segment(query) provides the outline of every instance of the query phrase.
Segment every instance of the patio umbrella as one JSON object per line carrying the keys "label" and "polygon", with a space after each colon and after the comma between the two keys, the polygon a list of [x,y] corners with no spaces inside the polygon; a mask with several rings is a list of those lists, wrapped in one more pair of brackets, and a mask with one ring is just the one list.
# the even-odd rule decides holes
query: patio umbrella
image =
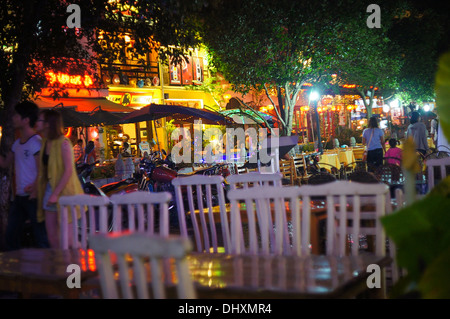
{"label": "patio umbrella", "polygon": [[57,110],[62,116],[63,122],[65,127],[83,127],[91,125],[91,121],[88,114],[75,111],[73,108],[61,107],[56,106],[51,109]]}
{"label": "patio umbrella", "polygon": [[224,116],[215,112],[206,110],[187,107],[179,105],[171,105],[151,104],[141,109],[134,111],[124,116],[117,124],[134,123],[144,121],[151,121],[166,117],[170,117],[180,122],[190,123],[194,123],[195,120],[202,120],[202,124],[219,125],[231,122]]}
{"label": "patio umbrella", "polygon": [[263,124],[264,122],[262,118],[266,119],[270,123],[272,120],[272,116],[265,113],[258,111],[244,110],[237,108],[239,109],[231,109],[218,112],[223,115],[231,118],[235,123],[240,124]]}
{"label": "patio umbrella", "polygon": [[101,108],[101,106],[99,106],[90,114],[89,115],[89,120],[92,126],[93,125],[111,125],[115,124],[120,120],[121,120],[122,116],[117,114],[106,111]]}

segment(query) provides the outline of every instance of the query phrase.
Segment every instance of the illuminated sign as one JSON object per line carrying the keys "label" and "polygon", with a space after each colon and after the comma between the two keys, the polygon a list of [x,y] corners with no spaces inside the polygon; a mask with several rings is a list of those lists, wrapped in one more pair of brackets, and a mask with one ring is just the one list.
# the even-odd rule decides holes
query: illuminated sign
{"label": "illuminated sign", "polygon": [[107,99],[115,103],[121,104],[124,106],[134,107],[137,106],[142,106],[150,104],[153,102],[152,94],[148,94],[142,95],[130,93],[126,92],[128,93],[110,93]]}
{"label": "illuminated sign", "polygon": [[88,87],[94,84],[91,76],[87,75],[82,76],[80,75],[71,75],[64,73],[60,73],[62,72],[55,73],[51,71],[45,73],[45,75],[50,84],[50,85],[59,84],[66,86],[68,85]]}

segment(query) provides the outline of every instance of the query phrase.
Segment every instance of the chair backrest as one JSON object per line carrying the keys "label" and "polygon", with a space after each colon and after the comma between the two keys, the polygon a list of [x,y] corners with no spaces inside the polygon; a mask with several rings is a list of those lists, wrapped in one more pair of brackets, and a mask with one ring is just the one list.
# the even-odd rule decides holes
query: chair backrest
{"label": "chair backrest", "polygon": [[333,182],[337,180],[335,176],[335,175],[332,174],[327,172],[319,172],[312,175],[308,178],[308,184],[311,185],[315,185]]}
{"label": "chair backrest", "polygon": [[[371,235],[375,235],[375,253],[378,255],[385,255],[386,248],[385,243],[385,234],[380,219],[391,206],[386,204],[390,198],[389,187],[383,183],[371,184],[365,184],[349,181],[337,181],[333,183],[318,185],[308,185],[300,187],[299,192],[302,198],[302,216],[304,225],[309,224],[310,213],[311,209],[310,205],[311,197],[320,196],[325,196],[326,200],[327,216],[327,236],[326,253],[329,255],[346,255],[346,250],[347,236],[350,234],[354,242],[351,248],[351,253],[356,256],[359,252],[359,234]],[[307,226],[302,229],[302,242],[310,242],[310,231]],[[346,224],[351,220],[352,226]],[[359,223],[364,220],[363,226]]]}
{"label": "chair backrest", "polygon": [[169,215],[168,204],[173,196],[168,192],[154,192],[138,191],[129,193],[112,195],[110,198],[113,205],[113,231],[118,232],[126,229],[131,232],[139,231],[151,234],[159,234],[162,236],[169,236]]}
{"label": "chair backrest", "polygon": [[283,178],[289,180],[290,184],[293,185],[294,183],[294,177],[295,177],[294,173],[293,164],[291,160],[284,159],[280,159],[282,160],[279,160],[279,172],[282,174]]}
{"label": "chair backrest", "polygon": [[[198,252],[212,252],[218,252],[219,243],[216,223],[220,223],[221,229],[221,238],[225,252],[228,253],[230,246],[230,233],[223,186],[224,178],[218,175],[210,176],[196,175],[185,177],[177,177],[171,181],[175,189],[175,193],[181,236],[188,238],[188,232],[186,219],[188,215],[193,227],[196,249]],[[219,216],[220,220],[216,220]]]}
{"label": "chair backrest", "polygon": [[250,172],[245,174],[235,175],[231,175],[226,178],[227,181],[230,185],[230,189],[245,188],[253,187],[258,186],[281,186],[281,181],[282,177],[283,177],[281,173],[270,173],[268,174],[256,172]]}
{"label": "chair backrest", "polygon": [[450,157],[443,157],[445,158],[431,159],[427,160],[426,162],[428,173],[428,189],[429,191],[435,186],[436,182],[436,177],[438,176],[441,178],[437,180],[442,180],[446,178],[449,174],[450,170]]}
{"label": "chair backrest", "polygon": [[235,174],[244,174],[248,172],[248,169],[242,165],[240,165],[234,164],[234,168]]}
{"label": "chair backrest", "polygon": [[[97,196],[85,194],[69,196],[60,196],[58,200],[60,210],[60,247],[63,249],[76,248],[87,249],[88,245],[88,233],[91,235],[98,233],[108,233],[108,223],[110,218],[108,210],[108,206],[110,202],[109,198],[105,196]],[[69,212],[71,217],[71,223],[69,223]],[[78,220],[78,215],[81,218]],[[71,233],[71,238],[68,237]]]}
{"label": "chair backrest", "polygon": [[[95,255],[97,268],[99,273],[102,297],[106,299],[132,299],[136,298],[143,299],[165,299],[169,297],[166,291],[168,287],[176,286],[177,297],[181,299],[191,299],[196,298],[196,294],[190,273],[186,256],[192,249],[191,243],[188,239],[177,236],[164,237],[135,232],[137,233],[112,233],[90,237],[90,243]],[[115,273],[118,265],[118,280]],[[150,278],[151,288],[150,292],[148,278]],[[173,261],[174,267],[170,266]]]}
{"label": "chair backrest", "polygon": [[374,173],[378,180],[388,185],[403,185],[405,180],[402,169],[400,166],[393,164],[383,164],[376,168],[375,173]]}
{"label": "chair backrest", "polygon": [[294,175],[295,173],[294,179],[298,181],[300,181],[300,180],[308,175],[307,168],[307,164],[305,158],[305,156],[301,155],[297,155],[292,158],[293,167]]}
{"label": "chair backrest", "polygon": [[[300,210],[298,192],[299,186],[263,186],[244,189],[235,189],[228,192],[231,208],[231,227],[232,253],[241,254],[241,253],[260,254],[291,254],[300,255],[302,249],[300,239]],[[292,242],[289,237],[287,212],[289,212],[293,227]],[[248,231],[245,238],[242,230],[244,217],[248,226]]]}

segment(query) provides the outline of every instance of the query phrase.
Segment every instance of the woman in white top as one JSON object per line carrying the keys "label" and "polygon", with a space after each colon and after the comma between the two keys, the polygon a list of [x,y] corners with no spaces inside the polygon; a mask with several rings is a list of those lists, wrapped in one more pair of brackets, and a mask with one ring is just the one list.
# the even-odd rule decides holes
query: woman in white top
{"label": "woman in white top", "polygon": [[365,145],[368,152],[367,157],[368,171],[374,171],[378,166],[382,165],[383,161],[384,153],[386,152],[385,148],[384,137],[384,133],[378,126],[378,122],[377,117],[373,116],[369,119],[368,128],[363,131],[362,143]]}

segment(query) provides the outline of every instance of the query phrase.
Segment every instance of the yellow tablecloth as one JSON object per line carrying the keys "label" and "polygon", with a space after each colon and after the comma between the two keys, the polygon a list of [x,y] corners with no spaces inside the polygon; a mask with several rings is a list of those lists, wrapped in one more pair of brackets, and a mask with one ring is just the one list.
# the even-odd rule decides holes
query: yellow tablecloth
{"label": "yellow tablecloth", "polygon": [[321,164],[327,164],[331,165],[335,167],[339,170],[341,166],[340,162],[339,155],[335,154],[327,154],[323,153],[325,154],[320,155],[319,166],[322,167],[328,170],[329,172],[331,169],[331,167],[327,165],[323,165],[321,166]]}
{"label": "yellow tablecloth", "polygon": [[356,161],[357,160],[362,160],[364,151],[365,149],[365,147],[355,147],[351,150],[353,151],[353,155]]}
{"label": "yellow tablecloth", "polygon": [[340,150],[339,153],[339,161],[345,165],[347,165],[356,161],[355,158],[352,148],[347,150]]}

